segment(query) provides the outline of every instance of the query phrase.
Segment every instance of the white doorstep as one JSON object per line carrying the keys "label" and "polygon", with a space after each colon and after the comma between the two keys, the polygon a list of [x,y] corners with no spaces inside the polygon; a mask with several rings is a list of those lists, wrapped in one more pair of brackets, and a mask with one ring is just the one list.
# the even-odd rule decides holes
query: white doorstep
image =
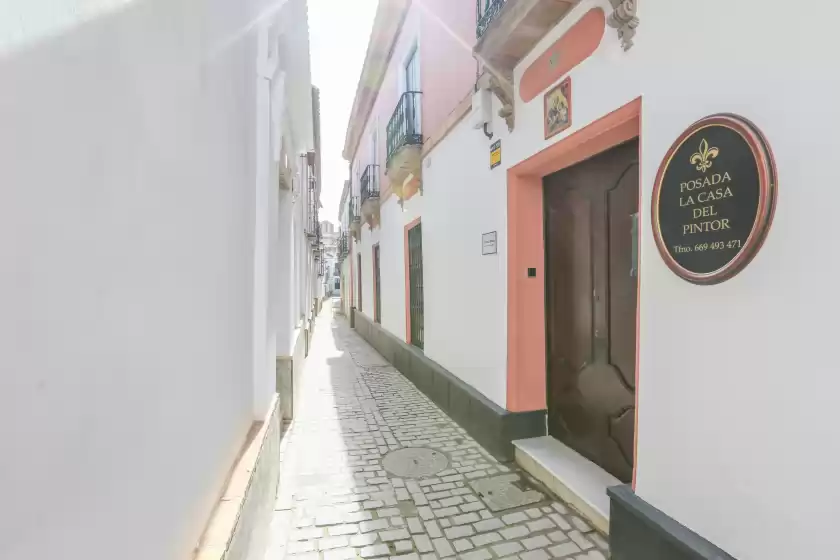
{"label": "white doorstep", "polygon": [[605,534],[609,534],[609,520],[610,502],[606,492],[607,487],[621,485],[620,481],[600,467],[551,436],[532,438],[512,441],[515,448],[515,460],[525,470],[583,515],[599,530]]}

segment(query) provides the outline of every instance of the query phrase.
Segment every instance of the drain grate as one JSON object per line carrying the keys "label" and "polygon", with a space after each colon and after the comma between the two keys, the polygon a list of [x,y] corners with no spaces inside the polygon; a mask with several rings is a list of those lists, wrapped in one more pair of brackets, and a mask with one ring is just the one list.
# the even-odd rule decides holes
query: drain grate
{"label": "drain grate", "polygon": [[405,448],[388,453],[383,459],[383,466],[386,471],[396,476],[406,478],[420,478],[433,475],[447,468],[449,462],[447,458],[442,452],[428,448]]}

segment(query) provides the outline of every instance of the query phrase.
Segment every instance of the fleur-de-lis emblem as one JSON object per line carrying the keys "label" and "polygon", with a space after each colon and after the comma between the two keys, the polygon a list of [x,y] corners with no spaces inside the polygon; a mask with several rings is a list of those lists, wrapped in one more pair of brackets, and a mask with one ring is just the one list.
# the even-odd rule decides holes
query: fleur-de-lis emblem
{"label": "fleur-de-lis emblem", "polygon": [[719,149],[716,147],[710,147],[705,137],[701,142],[699,147],[699,151],[692,154],[690,161],[692,164],[696,164],[696,169],[701,172],[704,172],[712,166],[712,159],[716,158],[719,154]]}

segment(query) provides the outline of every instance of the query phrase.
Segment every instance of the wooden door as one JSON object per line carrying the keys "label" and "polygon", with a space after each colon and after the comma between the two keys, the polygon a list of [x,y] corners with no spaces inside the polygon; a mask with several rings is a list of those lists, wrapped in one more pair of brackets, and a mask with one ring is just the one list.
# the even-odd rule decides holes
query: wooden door
{"label": "wooden door", "polygon": [[637,237],[639,185],[638,140],[634,140],[545,178],[546,289],[549,433],[623,481],[631,480],[634,456],[637,275]]}

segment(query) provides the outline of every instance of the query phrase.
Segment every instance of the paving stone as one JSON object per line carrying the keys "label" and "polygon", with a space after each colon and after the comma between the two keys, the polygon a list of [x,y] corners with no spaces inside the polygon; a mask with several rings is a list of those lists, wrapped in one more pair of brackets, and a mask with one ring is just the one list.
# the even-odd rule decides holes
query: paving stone
{"label": "paving stone", "polygon": [[526,548],[530,550],[551,545],[551,541],[544,535],[538,535],[522,540],[521,542]]}
{"label": "paving stone", "polygon": [[349,537],[345,536],[338,536],[336,537],[329,537],[323,538],[318,540],[318,549],[323,551],[324,550],[332,549],[334,548],[345,547],[349,545]]}
{"label": "paving stone", "polygon": [[387,528],[389,524],[387,519],[378,519],[360,523],[360,530],[364,533],[381,530]]}
{"label": "paving stone", "polygon": [[479,515],[472,513],[457,515],[449,519],[453,525],[462,525],[464,524],[478,522],[480,519]]}
{"label": "paving stone", "polygon": [[551,558],[549,554],[542,549],[535,550],[531,550],[527,552],[521,553],[519,556],[521,560],[547,560]]}
{"label": "paving stone", "polygon": [[453,545],[455,549],[458,553],[474,548],[473,544],[467,539],[461,539],[453,541]]}
{"label": "paving stone", "polygon": [[581,550],[574,542],[568,542],[548,548],[548,551],[556,558],[565,558],[577,553],[581,552]]}
{"label": "paving stone", "polygon": [[453,527],[444,530],[444,534],[449,540],[466,537],[474,534],[474,529],[469,525],[462,525]]}
{"label": "paving stone", "polygon": [[412,534],[423,533],[423,525],[419,518],[413,517],[407,519],[407,522],[409,530]]}
{"label": "paving stone", "polygon": [[[398,558],[404,560],[544,560],[551,556],[573,560],[604,560],[608,550],[608,542],[562,502],[551,500],[535,489],[529,490],[518,468],[501,465],[358,336],[343,320],[335,320],[331,329],[329,311],[318,317],[316,333],[311,339],[306,378],[301,385],[295,422],[283,439],[280,491],[276,503],[288,529],[271,530],[284,541],[270,550],[282,549],[282,554],[265,555],[264,560],[275,560],[285,554],[289,560],[333,560]],[[416,456],[411,447],[443,467],[428,475],[412,478],[387,472],[394,458]],[[494,493],[492,501],[475,489],[487,487]],[[418,473],[417,465],[410,461],[400,466]]]}
{"label": "paving stone", "polygon": [[361,547],[374,544],[377,539],[377,533],[365,533],[367,534],[356,535],[350,536],[350,545],[356,547]]}
{"label": "paving stone", "polygon": [[506,540],[510,540],[523,537],[530,534],[530,530],[524,525],[519,525],[517,526],[509,527],[500,531],[502,535]]}
{"label": "paving stone", "polygon": [[549,516],[561,530],[568,531],[572,530],[572,526],[566,521],[564,517],[558,514],[550,514]]}
{"label": "paving stone", "polygon": [[531,532],[536,532],[555,528],[554,524],[548,517],[544,517],[527,523],[527,526]]}
{"label": "paving stone", "polygon": [[490,518],[475,523],[474,527],[478,532],[491,531],[499,529],[505,527],[504,523],[500,520],[496,518]]}
{"label": "paving stone", "polygon": [[356,550],[352,548],[343,548],[341,549],[330,550],[323,553],[324,560],[351,560],[357,558]]}
{"label": "paving stone", "polygon": [[487,549],[483,549],[479,550],[462,554],[459,556],[461,560],[487,560],[493,557]]}
{"label": "paving stone", "polygon": [[429,521],[424,524],[425,528],[430,537],[434,538],[438,538],[442,536],[442,532],[438,525],[436,521]]}
{"label": "paving stone", "polygon": [[477,536],[473,536],[471,540],[476,547],[484,546],[492,543],[497,542],[502,540],[501,534],[494,532],[490,533],[485,533]]}
{"label": "paving stone", "polygon": [[354,534],[358,533],[359,529],[358,525],[352,524],[346,524],[342,525],[332,526],[328,528],[328,532],[330,536],[334,536]]}
{"label": "paving stone", "polygon": [[520,512],[516,512],[502,516],[502,520],[505,524],[510,525],[523,522],[529,520],[528,516],[524,513]]}
{"label": "paving stone", "polygon": [[433,539],[432,543],[436,551],[439,555],[443,557],[450,556],[454,554],[454,550],[452,546],[449,541],[444,538],[440,538],[436,539]]}
{"label": "paving stone", "polygon": [[517,542],[509,542],[507,543],[502,543],[491,547],[496,555],[501,556],[515,554],[523,550],[523,546]]}
{"label": "paving stone", "polygon": [[409,538],[409,532],[402,528],[388,531],[383,531],[379,533],[380,539],[384,542],[397,541],[395,540],[405,539]]}
{"label": "paving stone", "polygon": [[550,532],[546,536],[552,541],[557,543],[567,541],[568,539],[567,535],[563,531],[558,530]]}
{"label": "paving stone", "polygon": [[418,551],[422,553],[431,552],[434,550],[431,540],[428,535],[415,535],[413,538],[415,545]]}
{"label": "paving stone", "polygon": [[595,546],[583,535],[578,531],[575,530],[568,533],[569,538],[578,546],[583,550],[586,550]]}

